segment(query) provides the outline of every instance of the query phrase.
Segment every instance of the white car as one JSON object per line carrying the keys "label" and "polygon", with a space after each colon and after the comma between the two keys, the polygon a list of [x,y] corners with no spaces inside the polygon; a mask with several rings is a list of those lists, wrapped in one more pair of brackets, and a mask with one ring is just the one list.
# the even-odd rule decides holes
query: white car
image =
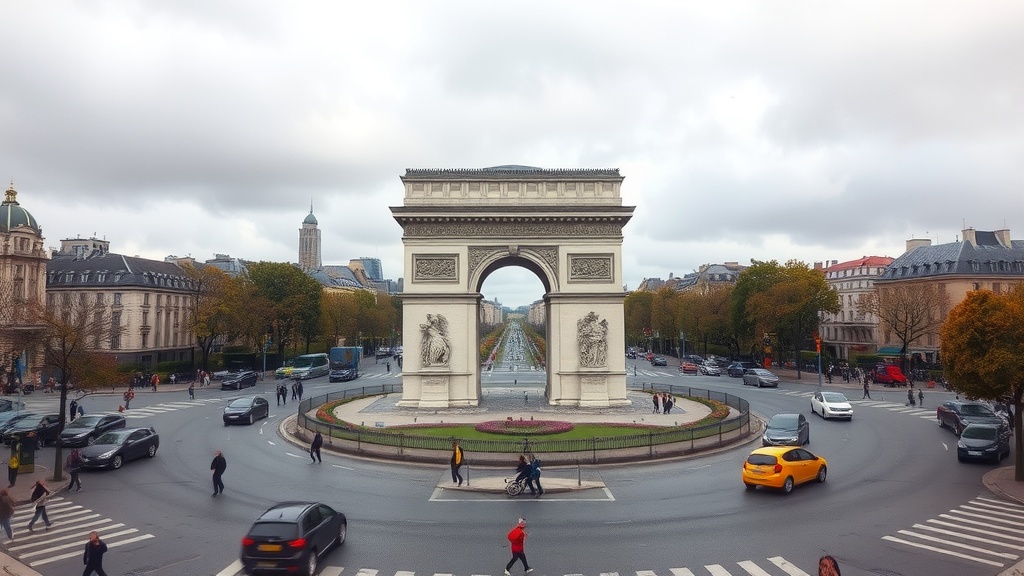
{"label": "white car", "polygon": [[721,370],[717,364],[712,360],[706,360],[705,362],[701,363],[698,367],[701,374],[712,376],[721,376]]}
{"label": "white car", "polygon": [[845,395],[837,392],[819,391],[814,394],[811,400],[811,409],[813,413],[820,414],[823,419],[835,418],[848,419],[852,419],[853,411],[852,407]]}

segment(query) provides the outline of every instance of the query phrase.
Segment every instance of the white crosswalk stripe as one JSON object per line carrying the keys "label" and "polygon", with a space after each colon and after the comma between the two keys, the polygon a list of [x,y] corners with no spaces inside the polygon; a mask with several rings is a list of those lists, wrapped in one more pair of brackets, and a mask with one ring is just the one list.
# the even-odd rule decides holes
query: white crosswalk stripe
{"label": "white crosswalk stripe", "polygon": [[90,531],[96,531],[108,546],[112,548],[152,538],[152,534],[140,533],[138,529],[126,527],[123,523],[117,523],[75,503],[67,498],[56,496],[47,501],[46,511],[52,527],[46,528],[41,518],[36,521],[33,532],[28,532],[28,525],[35,512],[32,507],[16,512],[11,521],[16,540],[7,547],[7,552],[29,566],[35,567],[70,558],[80,558],[82,549]]}
{"label": "white crosswalk stripe", "polygon": [[881,538],[887,541],[905,545],[918,549],[960,558],[995,567],[1003,567],[1014,563],[1019,560],[1024,552],[1024,506],[1017,503],[986,497],[978,497],[965,504],[924,522],[911,525],[909,529],[896,530],[896,535],[886,535]]}
{"label": "white crosswalk stripe", "polygon": [[[807,573],[779,555],[759,561],[748,560],[719,564],[709,564],[693,568],[681,567],[671,568],[663,572],[652,570],[638,570],[632,573],[626,572],[600,572],[598,576],[811,576]],[[341,566],[328,565],[321,568],[320,576],[339,576],[343,573],[347,576],[415,576],[454,576],[450,573],[434,572],[418,573],[414,571],[399,570],[394,572],[363,567],[347,569]],[[241,561],[235,561],[215,576],[239,576],[243,574]],[[472,573],[472,576],[499,576],[500,570],[494,573]],[[565,573],[559,576],[585,576],[581,573]]]}
{"label": "white crosswalk stripe", "polygon": [[128,409],[123,412],[113,411],[104,411],[90,412],[90,414],[106,415],[111,414],[121,414],[127,418],[144,418],[156,415],[199,406],[213,404],[225,404],[235,398],[213,398],[209,399],[203,399],[167,402],[148,406]]}

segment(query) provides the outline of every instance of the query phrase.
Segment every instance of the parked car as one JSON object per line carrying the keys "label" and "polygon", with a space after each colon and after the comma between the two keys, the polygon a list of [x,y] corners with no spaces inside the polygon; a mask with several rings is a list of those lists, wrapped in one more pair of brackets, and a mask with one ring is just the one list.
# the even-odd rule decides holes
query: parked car
{"label": "parked car", "polygon": [[942,403],[937,408],[937,422],[940,427],[951,429],[956,435],[960,435],[967,425],[974,423],[984,423],[998,425],[1007,423],[986,405],[978,402],[954,400]]}
{"label": "parked car", "polygon": [[698,374],[698,365],[693,362],[685,359],[680,362],[679,371],[685,374]]}
{"label": "parked car", "polygon": [[661,356],[654,356],[650,361],[652,366],[667,366],[667,361],[665,357]]}
{"label": "parked car", "polygon": [[107,432],[98,438],[93,444],[81,449],[83,468],[99,468],[120,469],[125,462],[146,456],[151,458],[155,456],[159,445],[159,436],[151,426],[147,428],[124,428]]}
{"label": "parked car", "polygon": [[60,426],[60,414],[31,414],[24,418],[9,421],[10,425],[3,431],[3,444],[10,445],[15,437],[23,437],[31,433],[35,434],[39,445],[44,446],[48,444],[55,443],[58,437]]}
{"label": "parked car", "polygon": [[65,426],[59,435],[60,441],[63,446],[76,447],[91,445],[100,436],[107,431],[126,427],[126,419],[121,414],[115,415],[86,415],[78,418]]}
{"label": "parked car", "polygon": [[253,574],[263,571],[277,573],[300,573],[306,576],[316,575],[319,560],[335,546],[340,546],[345,542],[347,531],[347,520],[344,514],[323,503],[313,502],[284,502],[276,504],[263,513],[252,525],[241,543],[241,563],[246,574]]}
{"label": "parked car", "polygon": [[803,414],[777,414],[770,419],[762,436],[762,442],[764,446],[802,446],[809,443],[809,424]]}
{"label": "parked car", "polygon": [[253,424],[258,419],[269,417],[269,402],[261,396],[248,396],[240,398],[234,400],[225,407],[223,413],[223,421],[225,426],[230,424],[243,423]]}
{"label": "parked car", "polygon": [[760,367],[755,362],[749,361],[734,361],[726,369],[727,374],[731,377],[742,377],[747,369]]}
{"label": "parked car", "polygon": [[240,372],[231,373],[222,380],[221,389],[235,389],[240,390],[245,387],[255,386],[259,375],[253,371],[244,371]]}
{"label": "parked car", "polygon": [[743,375],[743,384],[760,387],[777,387],[779,382],[778,376],[770,371],[762,368],[750,368],[745,371]]}
{"label": "parked car", "polygon": [[26,407],[24,403],[20,401],[13,400],[7,399],[0,399],[0,412],[6,412],[22,410]]}
{"label": "parked car", "polygon": [[701,374],[711,376],[721,376],[721,370],[717,363],[712,360],[707,360],[698,367]]}
{"label": "parked car", "polygon": [[742,480],[747,490],[752,490],[759,486],[763,486],[781,489],[783,493],[789,494],[796,485],[812,481],[822,482],[826,480],[828,464],[824,458],[815,455],[803,448],[787,447],[764,447],[753,450],[744,462],[742,470]]}
{"label": "parked car", "polygon": [[842,393],[823,391],[818,391],[811,397],[811,411],[815,413],[820,414],[823,419],[838,418],[852,420],[853,410],[847,398]]}
{"label": "parked car", "polygon": [[957,457],[960,462],[973,459],[981,459],[988,460],[995,464],[999,463],[1003,457],[1010,455],[1010,431],[1008,426],[1001,424],[973,423],[967,425],[963,430],[957,444]]}

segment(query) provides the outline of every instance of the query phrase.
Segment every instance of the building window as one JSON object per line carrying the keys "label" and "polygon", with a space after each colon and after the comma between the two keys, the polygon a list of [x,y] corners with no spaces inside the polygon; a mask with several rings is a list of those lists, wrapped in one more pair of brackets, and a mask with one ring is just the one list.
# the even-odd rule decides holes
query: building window
{"label": "building window", "polygon": [[101,306],[104,305],[104,294],[102,293],[97,293],[96,296],[96,304]]}
{"label": "building window", "polygon": [[1001,294],[1001,283],[997,282],[993,282],[992,287],[992,291],[997,294]]}
{"label": "building window", "polygon": [[150,298],[150,294],[148,293],[144,293],[144,300],[143,305],[148,306],[150,302],[149,303]]}
{"label": "building window", "polygon": [[113,304],[116,306],[120,306],[122,303],[121,299],[122,295],[121,293],[114,293],[113,298]]}
{"label": "building window", "polygon": [[119,350],[121,347],[121,332],[120,328],[121,316],[121,312],[114,312],[111,318],[112,332],[110,344],[110,348],[113,350]]}
{"label": "building window", "polygon": [[971,284],[973,285],[973,290],[976,291],[980,290],[980,283],[975,282],[975,283]]}

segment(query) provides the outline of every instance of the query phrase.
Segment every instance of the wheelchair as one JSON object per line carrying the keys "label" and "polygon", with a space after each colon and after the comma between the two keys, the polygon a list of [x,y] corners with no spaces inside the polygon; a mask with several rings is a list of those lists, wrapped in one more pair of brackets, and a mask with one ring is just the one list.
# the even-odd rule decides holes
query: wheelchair
{"label": "wheelchair", "polygon": [[514,497],[519,495],[526,490],[526,479],[520,479],[512,478],[510,479],[506,478],[505,480],[507,484],[505,489],[506,493],[509,497]]}

